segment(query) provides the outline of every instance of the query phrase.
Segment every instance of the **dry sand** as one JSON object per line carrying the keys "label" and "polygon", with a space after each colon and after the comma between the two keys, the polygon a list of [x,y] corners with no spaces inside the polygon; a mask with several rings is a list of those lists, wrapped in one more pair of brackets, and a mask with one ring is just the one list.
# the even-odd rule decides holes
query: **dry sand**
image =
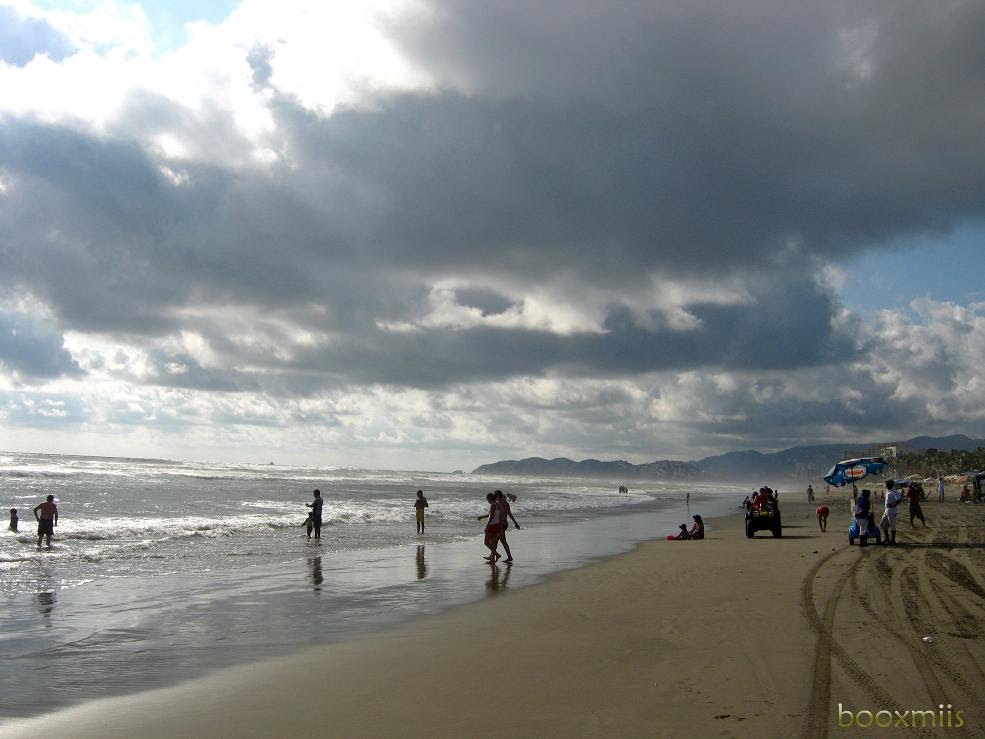
{"label": "dry sand", "polygon": [[[476,576],[488,579],[491,598],[348,643],[309,650],[289,659],[234,668],[167,689],[93,703],[5,727],[8,736],[389,736],[811,737],[985,735],[985,713],[977,694],[985,685],[982,626],[985,621],[985,506],[925,503],[930,528],[911,530],[902,511],[898,548],[847,547],[848,508],[841,493],[817,498],[833,508],[827,534],[820,535],[812,506],[791,500],[782,498],[786,536],[778,541],[763,533],[746,540],[740,516],[716,521],[705,542],[652,541],[627,554],[554,577],[540,585],[514,592],[499,588],[488,567],[477,562]],[[855,712],[926,710],[950,703],[953,723],[961,710],[964,730],[838,728],[838,703]]]}

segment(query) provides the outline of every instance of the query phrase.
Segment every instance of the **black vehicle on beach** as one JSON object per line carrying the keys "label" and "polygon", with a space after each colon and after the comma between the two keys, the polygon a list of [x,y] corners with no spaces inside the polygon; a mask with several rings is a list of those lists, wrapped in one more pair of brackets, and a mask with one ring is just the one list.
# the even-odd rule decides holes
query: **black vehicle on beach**
{"label": "black vehicle on beach", "polygon": [[745,518],[745,533],[748,538],[754,538],[757,531],[770,531],[775,539],[782,537],[782,520],[776,496],[770,488],[761,488],[758,495],[747,504]]}

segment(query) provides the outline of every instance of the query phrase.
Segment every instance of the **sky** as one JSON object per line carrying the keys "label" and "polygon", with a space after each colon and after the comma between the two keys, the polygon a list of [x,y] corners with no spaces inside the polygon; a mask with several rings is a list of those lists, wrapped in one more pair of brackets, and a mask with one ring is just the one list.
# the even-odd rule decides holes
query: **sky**
{"label": "sky", "polygon": [[738,449],[780,450],[797,444],[899,440],[922,434],[985,436],[985,84],[985,3],[966,0],[914,3],[895,0],[599,2],[595,0],[326,2],[165,2],[0,0],[0,450],[447,471],[507,458],[692,459]]}

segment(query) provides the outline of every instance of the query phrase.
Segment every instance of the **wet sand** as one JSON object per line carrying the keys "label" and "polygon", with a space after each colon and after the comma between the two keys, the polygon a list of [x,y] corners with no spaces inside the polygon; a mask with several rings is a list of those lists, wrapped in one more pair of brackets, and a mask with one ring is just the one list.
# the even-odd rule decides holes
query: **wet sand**
{"label": "wet sand", "polygon": [[740,517],[716,520],[705,542],[650,541],[630,553],[552,577],[545,583],[518,591],[498,590],[503,575],[476,561],[493,597],[345,643],[313,649],[291,658],[232,668],[166,689],[99,701],[4,727],[5,736],[580,736],[859,736],[858,728],[839,727],[838,704],[854,713],[926,710],[949,704],[952,727],[960,710],[965,729],[869,728],[880,736],[985,734],[985,713],[976,695],[985,678],[985,650],[980,629],[985,620],[985,506],[925,503],[929,528],[911,530],[901,511],[900,546],[860,549],[847,546],[848,507],[839,493],[817,498],[833,508],[826,535],[819,533],[812,505],[783,499],[785,538],[745,538]]}

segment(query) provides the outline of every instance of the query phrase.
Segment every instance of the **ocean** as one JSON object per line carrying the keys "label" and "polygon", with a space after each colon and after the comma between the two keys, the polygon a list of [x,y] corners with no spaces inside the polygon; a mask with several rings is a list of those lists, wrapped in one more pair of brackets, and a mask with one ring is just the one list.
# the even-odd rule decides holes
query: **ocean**
{"label": "ocean", "polygon": [[[229,665],[288,654],[538,582],[550,574],[628,550],[641,541],[672,533],[695,512],[709,517],[737,511],[744,494],[738,486],[680,482],[484,477],[474,475],[191,462],[15,453],[0,453],[0,505],[19,509],[20,532],[0,532],[0,722],[87,700],[160,687]],[[491,567],[481,560],[485,494],[497,488],[518,496],[512,509],[523,529],[508,531],[516,563]],[[37,549],[33,506],[54,494],[60,515],[51,549]],[[315,487],[324,497],[322,541],[308,540],[302,525]],[[413,507],[416,489],[423,489],[429,502],[425,535],[416,534]]]}

